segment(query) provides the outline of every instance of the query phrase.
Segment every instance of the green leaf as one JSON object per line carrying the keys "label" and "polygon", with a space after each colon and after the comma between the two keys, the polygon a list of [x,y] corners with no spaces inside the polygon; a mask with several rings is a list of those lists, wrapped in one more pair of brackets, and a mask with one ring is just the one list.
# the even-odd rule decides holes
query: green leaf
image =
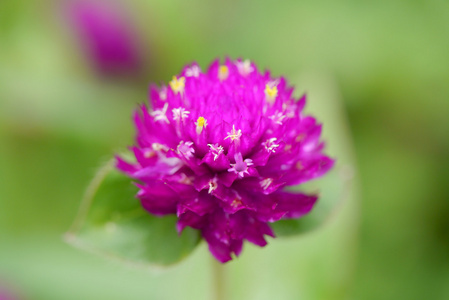
{"label": "green leaf", "polygon": [[88,188],[79,213],[71,229],[66,235],[66,240],[71,244],[88,251],[135,265],[155,265],[164,266],[176,263],[189,255],[195,248],[201,240],[198,231],[190,228],[185,228],[182,234],[178,235],[176,228],[176,216],[167,216],[159,218],[151,215],[142,208],[139,200],[135,198],[138,189],[132,182],[132,180],[119,172],[114,167],[113,159],[100,169]]}
{"label": "green leaf", "polygon": [[331,216],[333,211],[337,209],[339,205],[344,199],[349,191],[350,185],[350,181],[352,177],[350,168],[344,165],[344,167],[337,165],[331,171],[321,178],[314,181],[291,188],[288,190],[310,194],[318,194],[319,197],[317,202],[311,212],[302,218],[294,219],[281,220],[274,223],[270,224],[276,235],[277,236],[290,236],[300,234],[315,229],[324,224]]}

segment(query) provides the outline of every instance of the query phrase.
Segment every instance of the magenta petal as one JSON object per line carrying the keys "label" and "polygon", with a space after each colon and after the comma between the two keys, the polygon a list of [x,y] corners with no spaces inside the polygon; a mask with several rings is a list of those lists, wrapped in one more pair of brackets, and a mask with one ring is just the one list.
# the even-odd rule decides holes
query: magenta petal
{"label": "magenta petal", "polygon": [[252,209],[252,203],[251,199],[246,198],[244,193],[241,190],[241,195],[235,190],[226,189],[221,186],[219,186],[213,193],[214,196],[221,200],[219,204],[223,211],[230,214],[234,214],[238,211],[245,209]]}
{"label": "magenta petal", "polygon": [[286,183],[279,178],[263,178],[247,177],[242,179],[239,183],[235,185],[241,188],[245,188],[250,190],[254,192],[258,192],[263,194],[268,195],[279,190]]}
{"label": "magenta petal", "polygon": [[181,200],[179,204],[180,208],[178,210],[178,214],[189,210],[201,216],[214,211],[217,205],[217,204],[213,196],[208,195],[204,190],[203,192],[197,193],[197,197],[189,198],[185,197]]}
{"label": "magenta petal", "polygon": [[248,211],[244,210],[235,213],[231,215],[230,214],[229,223],[229,230],[231,238],[236,239],[241,239],[245,238],[246,231],[252,217],[250,217]]}
{"label": "magenta petal", "polygon": [[119,157],[116,157],[116,168],[125,173],[131,176],[138,170],[138,167],[134,165],[127,162]]}
{"label": "magenta petal", "polygon": [[289,185],[295,185],[300,184],[319,177],[327,173],[333,166],[335,162],[331,159],[327,157],[323,156],[322,157],[314,158],[304,162],[299,161],[296,165],[291,167],[291,169],[286,171],[282,179],[284,181]]}
{"label": "magenta petal", "polygon": [[201,216],[198,215],[191,211],[186,211],[180,215],[177,224],[177,229],[178,233],[181,233],[186,226],[187,226],[191,227],[195,229],[202,229],[207,221],[207,217]]}
{"label": "magenta petal", "polygon": [[161,181],[156,180],[144,186],[138,186],[141,188],[137,195],[137,196],[141,201],[142,206],[148,211],[153,214],[159,216],[176,213],[176,208],[179,198],[178,194],[168,187]]}
{"label": "magenta petal", "polygon": [[238,177],[239,176],[235,173],[227,172],[223,172],[218,175],[218,177],[221,183],[227,187],[230,187],[233,183]]}
{"label": "magenta petal", "polygon": [[272,154],[264,149],[260,151],[259,151],[252,156],[251,157],[252,160],[255,166],[262,166],[266,165],[267,162],[270,157],[270,155]]}
{"label": "magenta petal", "polygon": [[319,197],[312,195],[310,196],[308,195],[297,193],[279,192],[270,195],[270,197],[275,199],[278,204],[276,208],[277,211],[286,212],[283,218],[299,218],[305,215],[310,212]]}
{"label": "magenta petal", "polygon": [[221,240],[216,236],[214,231],[209,229],[207,229],[202,231],[203,236],[207,243],[208,243],[210,252],[214,255],[214,257],[222,263],[224,263],[232,259],[231,255],[232,251],[232,250],[229,244]]}
{"label": "magenta petal", "polygon": [[207,164],[212,170],[217,171],[222,171],[227,170],[228,167],[229,169],[230,162],[228,158],[223,154],[217,155],[215,154],[211,151],[205,155],[202,161],[203,162]]}
{"label": "magenta petal", "polygon": [[255,220],[247,227],[246,235],[245,233],[245,238],[252,243],[257,245],[261,247],[264,247],[267,243],[265,239],[264,235],[268,235],[274,237],[274,234],[272,230],[269,226],[268,224]]}
{"label": "magenta petal", "polygon": [[235,240],[231,240],[230,248],[231,252],[232,252],[237,256],[239,256],[242,250],[243,246],[243,239],[233,239]]}

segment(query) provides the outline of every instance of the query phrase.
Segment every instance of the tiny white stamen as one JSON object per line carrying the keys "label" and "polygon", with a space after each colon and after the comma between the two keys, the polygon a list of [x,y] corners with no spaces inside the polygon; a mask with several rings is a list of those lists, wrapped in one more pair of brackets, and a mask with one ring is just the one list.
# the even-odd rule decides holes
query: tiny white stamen
{"label": "tiny white stamen", "polygon": [[285,113],[285,114],[287,118],[294,118],[296,116],[297,104],[291,104],[283,103],[282,108]]}
{"label": "tiny white stamen", "polygon": [[217,178],[215,176],[213,179],[208,182],[209,186],[208,193],[210,194],[215,190],[218,188]]}
{"label": "tiny white stamen", "polygon": [[248,60],[242,61],[237,61],[236,64],[237,67],[239,72],[242,76],[246,76],[249,74],[254,70],[251,64],[250,60],[246,59]]}
{"label": "tiny white stamen", "polygon": [[286,119],[286,116],[281,112],[276,112],[275,114],[269,117],[272,120],[277,124],[281,125],[283,124],[282,122],[285,117]]}
{"label": "tiny white stamen", "polygon": [[210,146],[211,151],[214,156],[214,161],[216,161],[216,160],[219,156],[221,154],[224,152],[224,148],[221,146],[217,144],[213,145],[212,144],[208,144],[209,148]]}
{"label": "tiny white stamen", "polygon": [[185,173],[181,173],[181,178],[179,179],[179,183],[185,184],[188,185],[192,185],[193,183],[193,179],[195,178],[187,176]]}
{"label": "tiny white stamen", "polygon": [[165,145],[158,143],[153,143],[152,145],[152,149],[155,151],[159,152],[160,151],[165,151],[165,152],[169,150],[169,148]]}
{"label": "tiny white stamen", "polygon": [[267,190],[270,185],[272,184],[273,180],[272,178],[267,178],[261,181],[260,182],[261,187],[265,190]]}
{"label": "tiny white stamen", "polygon": [[150,112],[150,115],[154,117],[154,121],[163,121],[167,123],[169,123],[169,121],[166,115],[168,107],[168,103],[165,103],[163,108],[160,110],[156,110],[152,112]]}
{"label": "tiny white stamen", "polygon": [[180,108],[176,108],[172,109],[173,115],[173,119],[177,121],[181,120],[182,121],[183,121],[187,118],[190,113],[190,112],[186,110],[182,107],[178,107]]}
{"label": "tiny white stamen", "polygon": [[288,110],[286,114],[286,117],[289,118],[293,118],[295,117],[295,113],[294,110]]}
{"label": "tiny white stamen", "polygon": [[264,141],[262,144],[268,152],[273,153],[275,152],[277,147],[279,147],[279,144],[274,142],[278,139],[276,138],[270,138],[272,139],[268,139],[265,143]]}
{"label": "tiny white stamen", "polygon": [[188,77],[198,77],[201,71],[200,67],[196,65],[194,65],[186,69],[185,75]]}
{"label": "tiny white stamen", "polygon": [[160,100],[165,101],[167,98],[167,88],[166,86],[162,86],[160,92],[159,91],[159,96]]}
{"label": "tiny white stamen", "polygon": [[234,124],[231,131],[227,133],[228,135],[229,136],[225,137],[225,140],[229,138],[230,138],[232,142],[233,141],[237,139],[238,140],[239,140],[242,134],[240,128],[237,132],[235,129],[235,125]]}

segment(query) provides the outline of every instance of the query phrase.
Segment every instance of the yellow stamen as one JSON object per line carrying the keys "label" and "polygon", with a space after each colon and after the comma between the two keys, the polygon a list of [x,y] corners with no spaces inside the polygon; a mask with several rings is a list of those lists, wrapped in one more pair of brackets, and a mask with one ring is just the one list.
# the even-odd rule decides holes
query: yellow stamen
{"label": "yellow stamen", "polygon": [[197,121],[197,126],[199,126],[203,127],[205,125],[206,121],[207,120],[203,117],[199,117]]}
{"label": "yellow stamen", "polygon": [[228,78],[229,74],[229,70],[227,66],[225,65],[223,65],[219,67],[218,78],[219,76],[220,81],[222,81]]}
{"label": "yellow stamen", "polygon": [[196,125],[196,132],[198,135],[201,134],[202,131],[204,127],[207,127],[207,121],[204,117],[200,116],[195,123]]}
{"label": "yellow stamen", "polygon": [[265,89],[265,93],[266,99],[269,103],[274,103],[275,100],[278,94],[278,91],[277,86],[271,86],[268,84],[267,84]]}
{"label": "yellow stamen", "polygon": [[182,93],[184,91],[185,85],[185,79],[184,77],[176,78],[176,76],[173,76],[172,81],[169,82],[170,86],[174,93],[176,94],[180,92]]}

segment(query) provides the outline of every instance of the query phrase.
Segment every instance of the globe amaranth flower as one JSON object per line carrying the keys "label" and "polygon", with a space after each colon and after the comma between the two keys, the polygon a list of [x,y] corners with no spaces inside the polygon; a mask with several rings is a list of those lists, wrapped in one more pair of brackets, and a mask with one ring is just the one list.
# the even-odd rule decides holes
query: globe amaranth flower
{"label": "globe amaranth flower", "polygon": [[305,96],[298,100],[292,97],[293,88],[289,87],[284,78],[272,78],[269,72],[260,73],[255,64],[245,61],[232,61],[228,59],[222,65],[216,60],[204,74],[196,63],[188,66],[166,86],[150,88],[151,110],[143,104],[134,117],[137,130],[137,145],[132,148],[137,162],[133,164],[118,157],[117,165],[119,169],[138,181],[139,192],[137,196],[148,213],[159,216],[174,214],[178,215],[177,229],[180,233],[187,225],[200,231],[212,254],[221,262],[225,262],[240,254],[244,239],[261,247],[266,245],[265,236],[275,236],[268,223],[289,218],[298,218],[310,212],[318,196],[286,191],[285,187],[300,184],[323,175],[333,166],[334,161],[322,153],[324,145],[320,140],[321,126],[313,117],[304,115]]}

